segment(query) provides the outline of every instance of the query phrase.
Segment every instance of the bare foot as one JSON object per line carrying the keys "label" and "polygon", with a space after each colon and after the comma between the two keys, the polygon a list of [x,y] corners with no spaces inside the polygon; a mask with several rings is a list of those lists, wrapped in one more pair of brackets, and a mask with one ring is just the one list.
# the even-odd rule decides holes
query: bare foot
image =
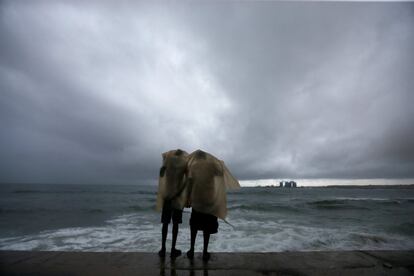
{"label": "bare foot", "polygon": [[203,256],[202,257],[203,261],[208,261],[210,258],[210,253],[206,252],[203,252]]}
{"label": "bare foot", "polygon": [[179,250],[174,248],[172,249],[171,250],[170,257],[173,258],[175,258],[181,255],[181,250]]}
{"label": "bare foot", "polygon": [[194,250],[190,250],[188,251],[187,252],[187,256],[189,259],[193,259],[194,257]]}
{"label": "bare foot", "polygon": [[159,257],[164,258],[166,253],[166,249],[164,248],[162,248],[158,253]]}

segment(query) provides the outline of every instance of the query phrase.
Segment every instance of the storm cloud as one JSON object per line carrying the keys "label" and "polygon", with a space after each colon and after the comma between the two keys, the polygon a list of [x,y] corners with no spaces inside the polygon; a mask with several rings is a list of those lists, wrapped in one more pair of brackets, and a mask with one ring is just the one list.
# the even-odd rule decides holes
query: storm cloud
{"label": "storm cloud", "polygon": [[101,183],[139,183],[156,178],[163,151],[179,148],[189,151],[204,149],[223,159],[239,179],[280,178],[414,178],[414,31],[414,3],[240,2],[170,2],[142,3],[93,1],[83,4],[77,1],[3,1],[0,5],[0,182]]}

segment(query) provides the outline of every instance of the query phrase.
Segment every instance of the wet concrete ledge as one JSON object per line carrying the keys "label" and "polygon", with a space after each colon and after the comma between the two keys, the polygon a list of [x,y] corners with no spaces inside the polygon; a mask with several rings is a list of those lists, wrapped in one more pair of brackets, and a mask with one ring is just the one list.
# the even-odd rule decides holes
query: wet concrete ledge
{"label": "wet concrete ledge", "polygon": [[0,251],[0,275],[204,275],[324,275],[414,275],[414,250],[412,251],[325,251],[303,252],[253,253],[212,253],[211,261],[203,262],[200,254],[196,254],[194,260],[189,260],[186,256],[181,256],[172,261],[168,256],[164,259],[159,258],[156,253],[122,252],[90,252]]}

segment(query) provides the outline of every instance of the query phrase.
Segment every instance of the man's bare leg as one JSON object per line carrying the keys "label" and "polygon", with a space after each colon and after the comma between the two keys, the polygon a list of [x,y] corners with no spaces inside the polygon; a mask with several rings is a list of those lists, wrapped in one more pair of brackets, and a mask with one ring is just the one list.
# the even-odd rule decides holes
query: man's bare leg
{"label": "man's bare leg", "polygon": [[194,255],[194,248],[197,234],[197,230],[195,228],[191,227],[191,242],[190,249],[187,253],[187,257],[190,259],[193,259]]}
{"label": "man's bare leg", "polygon": [[162,245],[161,249],[158,253],[160,257],[165,257],[166,247],[166,240],[168,232],[168,223],[163,223],[162,230]]}
{"label": "man's bare leg", "polygon": [[208,248],[210,236],[210,234],[205,231],[203,231],[203,238],[204,242],[203,247],[204,245],[203,250],[203,260],[209,260],[210,258],[210,254],[208,252]]}
{"label": "man's bare leg", "polygon": [[176,246],[176,242],[178,234],[179,224],[177,223],[173,223],[172,236],[172,242],[171,253],[171,257],[173,258],[177,257],[181,255],[181,251],[176,249],[175,246]]}

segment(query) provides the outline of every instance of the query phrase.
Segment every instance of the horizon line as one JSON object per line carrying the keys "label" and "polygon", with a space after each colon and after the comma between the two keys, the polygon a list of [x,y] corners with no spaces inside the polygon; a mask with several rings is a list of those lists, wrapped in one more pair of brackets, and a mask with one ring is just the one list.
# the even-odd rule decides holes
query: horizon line
{"label": "horizon line", "polygon": [[[356,179],[344,178],[264,178],[266,179],[261,179],[239,180],[241,187],[252,187],[275,186],[279,186],[279,182],[284,181],[295,181],[298,187],[314,187],[337,186],[371,186],[404,185],[414,185],[414,178],[360,178]],[[53,182],[49,181],[41,182],[12,182],[8,181],[0,182],[0,185],[37,185],[41,184],[48,185],[152,185],[157,185],[158,179],[148,179],[146,180],[141,180],[124,182],[120,181],[107,182],[102,181],[102,182],[78,183],[70,182]]]}

